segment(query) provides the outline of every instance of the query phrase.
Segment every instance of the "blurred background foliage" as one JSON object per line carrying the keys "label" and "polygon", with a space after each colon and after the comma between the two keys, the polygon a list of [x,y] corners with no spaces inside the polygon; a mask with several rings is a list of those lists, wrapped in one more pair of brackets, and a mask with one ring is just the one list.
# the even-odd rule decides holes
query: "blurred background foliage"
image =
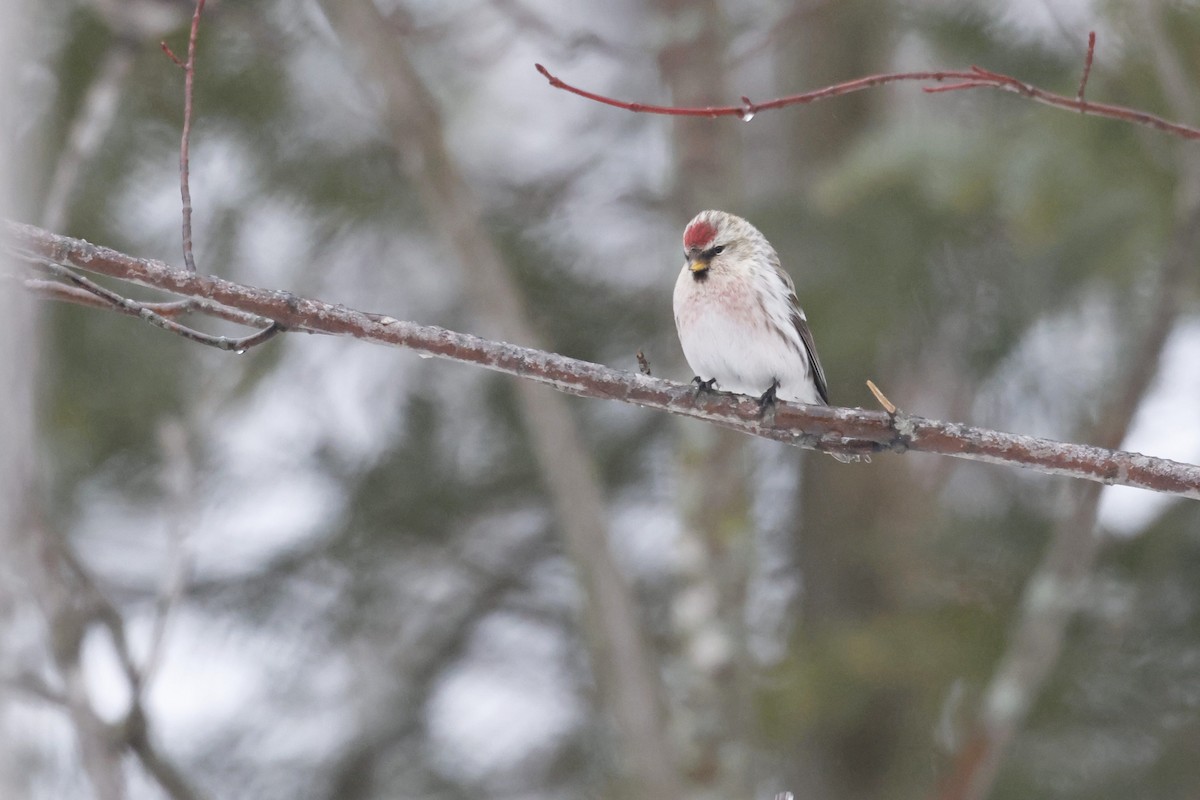
{"label": "blurred background foliage", "polygon": [[[913,454],[853,465],[760,443],[715,444],[698,424],[600,401],[567,400],[605,502],[606,540],[634,603],[660,696],[675,788],[642,785],[604,682],[579,561],[560,535],[573,504],[556,505],[513,380],[355,342],[291,334],[242,356],[214,353],[123,317],[49,304],[40,349],[41,519],[73,549],[124,618],[135,655],[148,650],[164,579],[183,552],[188,580],[164,635],[164,660],[145,702],[155,737],[200,794],[212,797],[768,797],[788,789],[800,798],[1195,798],[1200,774],[1200,506],[1105,489],[1082,589],[1050,599],[1072,607],[1060,654],[976,795],[952,793],[987,725],[989,692],[1029,596],[1026,590],[1079,493],[1064,480]],[[589,89],[644,102],[691,102],[667,55],[689,41],[718,103],[765,99],[882,71],[983,66],[1073,96],[1090,29],[1100,37],[1087,95],[1200,125],[1200,11],[1194,3],[1029,0],[1008,4],[927,0],[555,3],[538,0],[360,0],[390,45],[375,54],[332,3],[210,0],[199,38],[191,169],[199,269],[221,277],[492,336],[476,267],[430,211],[438,180],[457,175],[546,349],[631,370],[640,348],[658,375],[687,381],[669,310],[681,232],[696,198],[750,218],[778,248],[808,313],[837,404],[872,406],[866,378],[912,413],[1093,443],[1106,413],[1133,416],[1125,447],[1194,462],[1199,459],[1197,253],[1168,280],[1163,267],[1193,202],[1197,145],[1129,124],[1072,115],[989,90],[931,96],[908,83],[738,121],[638,116],[552,90],[532,63]],[[57,0],[35,10],[35,53],[17,75],[33,186],[23,219],[48,220],[48,192],[98,82],[114,74],[115,113],[73,178],[56,231],[179,264],[178,154],[183,74],[159,52],[159,38],[183,54],[191,5],[167,0]],[[18,693],[6,695],[3,719],[28,797],[84,796],[87,781],[61,710]],[[411,62],[438,114],[397,123],[372,58]],[[88,685],[100,716],[117,720],[127,699],[109,644],[95,634],[83,640]],[[1162,351],[1140,347],[1165,291],[1177,305]],[[1150,357],[1159,369],[1114,413],[1132,363]],[[125,758],[128,797],[164,796],[132,757]],[[8,667],[53,673],[35,644],[8,653]],[[450,157],[430,171],[422,160],[421,136],[440,136]],[[172,425],[186,434],[181,452],[162,445]],[[163,476],[181,468],[191,479],[174,487]]]}

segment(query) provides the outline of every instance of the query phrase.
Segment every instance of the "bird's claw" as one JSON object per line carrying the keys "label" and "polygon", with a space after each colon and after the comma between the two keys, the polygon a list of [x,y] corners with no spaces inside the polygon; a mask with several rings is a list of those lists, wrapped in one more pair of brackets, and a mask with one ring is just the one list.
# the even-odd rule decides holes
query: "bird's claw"
{"label": "bird's claw", "polygon": [[696,375],[692,380],[692,382],[696,387],[695,393],[697,396],[701,393],[710,393],[715,391],[716,378],[711,378],[707,380],[703,380],[700,376]]}
{"label": "bird's claw", "polygon": [[765,413],[768,408],[773,408],[777,400],[777,390],[779,386],[778,379],[772,381],[771,385],[763,394],[759,396],[758,401],[760,412]]}

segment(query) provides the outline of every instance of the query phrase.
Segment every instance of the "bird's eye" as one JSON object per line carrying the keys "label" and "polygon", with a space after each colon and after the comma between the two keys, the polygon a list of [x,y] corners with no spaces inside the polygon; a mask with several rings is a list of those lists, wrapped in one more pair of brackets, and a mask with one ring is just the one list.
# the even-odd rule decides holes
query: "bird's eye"
{"label": "bird's eye", "polygon": [[715,255],[720,255],[725,249],[725,245],[718,245],[713,248],[711,252]]}

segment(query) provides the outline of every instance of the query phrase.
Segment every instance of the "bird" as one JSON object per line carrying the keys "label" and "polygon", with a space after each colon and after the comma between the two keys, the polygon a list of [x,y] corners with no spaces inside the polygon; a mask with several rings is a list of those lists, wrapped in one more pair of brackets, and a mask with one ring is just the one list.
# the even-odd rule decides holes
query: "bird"
{"label": "bird", "polygon": [[685,228],[683,242],[685,262],[674,287],[673,306],[678,336],[688,364],[700,389],[711,389],[756,396],[764,409],[776,400],[829,406],[828,385],[807,319],[799,303],[791,277],[781,267],[779,255],[763,234],[747,220],[724,211],[705,210],[696,215]]}

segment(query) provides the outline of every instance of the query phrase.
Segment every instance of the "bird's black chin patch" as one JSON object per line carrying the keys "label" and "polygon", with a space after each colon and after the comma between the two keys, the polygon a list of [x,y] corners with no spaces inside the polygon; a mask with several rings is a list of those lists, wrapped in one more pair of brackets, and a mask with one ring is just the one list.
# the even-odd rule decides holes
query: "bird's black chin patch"
{"label": "bird's black chin patch", "polygon": [[706,269],[692,271],[692,275],[695,282],[701,283],[707,280],[709,271],[707,267]]}

